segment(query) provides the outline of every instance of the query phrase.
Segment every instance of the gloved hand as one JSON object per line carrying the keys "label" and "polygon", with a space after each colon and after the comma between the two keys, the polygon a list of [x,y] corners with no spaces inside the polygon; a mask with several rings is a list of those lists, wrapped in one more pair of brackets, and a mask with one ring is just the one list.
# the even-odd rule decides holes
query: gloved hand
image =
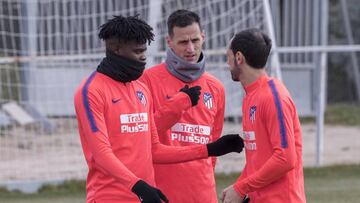
{"label": "gloved hand", "polygon": [[250,198],[247,196],[243,199],[242,203],[249,203],[250,202]]}
{"label": "gloved hand", "polygon": [[200,92],[201,88],[200,86],[196,86],[189,88],[188,84],[187,86],[186,84],[184,87],[180,89],[180,91],[185,93],[189,96],[191,100],[192,106],[194,106],[198,104],[198,101],[200,97],[201,91]]}
{"label": "gloved hand", "polygon": [[244,145],[243,140],[239,135],[240,134],[229,134],[221,137],[217,140],[214,142],[207,144],[208,154],[210,156],[219,156],[232,152],[236,152],[240,153],[243,149]]}
{"label": "gloved hand", "polygon": [[163,202],[160,200],[162,200],[167,203],[170,201],[166,198],[166,197],[160,190],[156,188],[151,186],[142,180],[140,180],[133,186],[132,191],[133,192],[138,196],[141,203],[159,203]]}

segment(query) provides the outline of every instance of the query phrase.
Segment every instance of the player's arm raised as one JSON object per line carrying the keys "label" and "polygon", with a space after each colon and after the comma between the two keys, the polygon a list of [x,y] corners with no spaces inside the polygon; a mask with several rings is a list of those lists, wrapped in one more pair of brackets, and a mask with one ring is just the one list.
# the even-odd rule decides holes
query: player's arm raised
{"label": "player's arm raised", "polygon": [[[197,105],[201,92],[201,86],[188,87],[187,85],[180,89],[178,93],[174,95],[163,103],[162,103],[160,108],[154,110],[154,118],[156,125],[156,127],[159,133],[164,132],[171,128],[177,122],[178,122],[184,112],[193,106]],[[152,89],[150,80],[147,75],[146,71],[140,79],[140,81],[147,85],[149,89]]]}
{"label": "player's arm raised", "polygon": [[[231,152],[235,152],[240,153],[243,149],[244,146],[242,138],[237,134],[224,135],[216,141],[205,145],[179,146],[179,147],[163,145],[159,141],[156,127],[154,122],[151,122],[152,119],[150,119],[150,126],[152,134],[152,148],[153,162],[159,164],[163,164],[178,163],[200,159],[209,157],[220,156]],[[153,113],[150,113],[150,118],[153,118]]]}

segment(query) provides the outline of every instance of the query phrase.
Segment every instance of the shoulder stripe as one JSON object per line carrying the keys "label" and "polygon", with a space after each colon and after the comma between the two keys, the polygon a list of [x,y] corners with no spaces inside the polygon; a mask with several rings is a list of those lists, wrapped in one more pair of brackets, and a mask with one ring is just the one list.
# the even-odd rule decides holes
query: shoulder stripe
{"label": "shoulder stripe", "polygon": [[84,105],[86,111],[87,117],[91,127],[93,133],[98,131],[98,129],[95,122],[94,117],[91,111],[88,96],[88,89],[90,84],[94,77],[96,73],[96,71],[94,71],[87,80],[82,90],[83,105]]}
{"label": "shoulder stripe", "polygon": [[271,89],[274,99],[277,111],[279,123],[281,140],[281,145],[283,148],[287,148],[288,144],[287,141],[285,125],[284,120],[283,112],[281,103],[278,92],[276,88],[275,84],[273,80],[269,80],[268,83]]}

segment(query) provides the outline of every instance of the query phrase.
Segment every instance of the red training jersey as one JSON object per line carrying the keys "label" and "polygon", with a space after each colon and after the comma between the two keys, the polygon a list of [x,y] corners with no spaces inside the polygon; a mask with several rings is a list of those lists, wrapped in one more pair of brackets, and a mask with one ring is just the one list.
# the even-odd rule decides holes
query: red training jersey
{"label": "red training jersey", "polygon": [[[224,88],[221,82],[206,72],[200,78],[195,81],[190,83],[185,83],[174,76],[167,70],[165,62],[146,70],[140,79],[147,85],[151,92],[154,99],[155,121],[161,143],[172,146],[188,146],[205,145],[216,140],[220,137],[223,128],[225,99]],[[184,163],[170,164],[154,164],[156,184],[167,196],[171,203],[196,203],[200,202],[213,203],[217,202],[216,186],[214,176],[215,158],[209,158]],[[196,106],[191,107],[191,102],[189,96],[184,93],[178,91],[187,84],[191,87],[199,85],[202,89],[199,101]]]}
{"label": "red training jersey", "polygon": [[123,83],[116,81],[101,73],[95,72],[82,83],[76,92],[74,99],[79,131],[83,150],[89,169],[86,186],[87,194],[87,203],[138,203],[139,200],[135,194],[131,192],[131,188],[140,179],[155,187],[153,163],[174,163],[208,157],[206,147],[170,147],[160,144],[158,138],[153,116],[153,109],[152,98],[148,90],[145,85],[138,81]]}
{"label": "red training jersey", "polygon": [[252,203],[259,203],[263,202],[270,203],[302,203],[306,202],[304,190],[304,183],[302,159],[302,140],[301,129],[295,105],[289,93],[284,85],[276,79],[270,78],[267,76],[262,76],[253,83],[245,87],[246,95],[243,102],[243,129],[244,141],[246,152],[246,164],[243,173],[234,185],[235,191],[242,195],[248,194]]}

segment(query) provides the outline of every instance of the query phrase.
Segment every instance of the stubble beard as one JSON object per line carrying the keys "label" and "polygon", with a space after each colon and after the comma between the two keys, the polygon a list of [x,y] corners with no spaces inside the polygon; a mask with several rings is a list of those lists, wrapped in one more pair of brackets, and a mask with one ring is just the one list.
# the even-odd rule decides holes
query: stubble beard
{"label": "stubble beard", "polygon": [[237,61],[234,61],[235,65],[234,69],[231,71],[232,80],[236,82],[239,82],[240,80],[240,76],[242,73],[240,66],[241,65],[237,65],[236,62]]}

